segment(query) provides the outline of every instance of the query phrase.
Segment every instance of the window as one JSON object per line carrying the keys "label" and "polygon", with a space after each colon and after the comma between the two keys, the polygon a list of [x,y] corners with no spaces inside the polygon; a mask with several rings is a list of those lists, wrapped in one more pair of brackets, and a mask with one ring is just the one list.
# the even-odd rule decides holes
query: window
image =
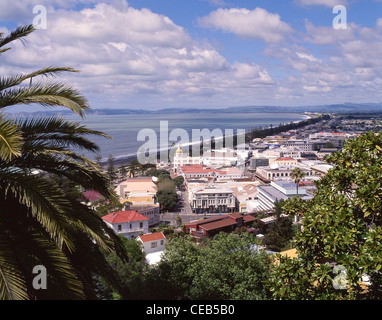
{"label": "window", "polygon": [[164,240],[161,240],[160,243],[160,245],[163,245],[164,244]]}
{"label": "window", "polygon": [[157,246],[157,242],[155,241],[156,242],[151,242],[151,248],[156,248]]}
{"label": "window", "polygon": [[119,224],[117,227],[118,232],[121,232],[122,230],[122,225]]}
{"label": "window", "polygon": [[140,222],[140,228],[143,228],[143,222]]}

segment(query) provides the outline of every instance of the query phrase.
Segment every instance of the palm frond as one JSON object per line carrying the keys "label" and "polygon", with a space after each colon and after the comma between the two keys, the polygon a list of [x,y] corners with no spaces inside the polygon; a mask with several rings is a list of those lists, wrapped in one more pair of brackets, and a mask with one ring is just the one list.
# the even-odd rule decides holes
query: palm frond
{"label": "palm frond", "polygon": [[4,230],[1,230],[0,235],[0,300],[24,300],[28,299],[28,295],[25,289],[25,280],[23,276],[19,271],[19,267],[15,257],[14,251],[12,250],[6,233],[2,232]]}
{"label": "palm frond", "polygon": [[10,160],[14,156],[21,156],[21,151],[22,143],[23,141],[21,133],[14,121],[5,117],[5,115],[0,114],[0,159],[6,160]]}
{"label": "palm frond", "polygon": [[22,84],[25,80],[29,80],[38,76],[49,77],[53,76],[54,77],[64,72],[79,72],[78,70],[68,67],[48,67],[29,73],[28,73],[21,75],[2,77],[0,79],[0,91]]}
{"label": "palm frond", "polygon": [[[24,39],[23,38],[27,36],[31,33],[36,30],[34,26],[32,24],[25,26],[21,26],[12,31],[11,32],[10,34],[4,37],[3,38],[3,34],[0,35],[0,48],[18,39],[22,41],[24,41]],[[8,49],[7,47],[6,50]]]}
{"label": "palm frond", "polygon": [[3,190],[5,197],[12,197],[17,200],[22,204],[29,208],[31,214],[40,222],[55,241],[60,248],[64,243],[70,250],[74,250],[75,246],[71,239],[68,236],[68,230],[70,230],[70,222],[66,219],[65,214],[70,208],[70,203],[65,196],[54,184],[43,177],[29,175],[17,168],[0,171],[0,190]]}
{"label": "palm frond", "polygon": [[84,112],[90,109],[86,98],[81,95],[76,89],[62,83],[56,83],[46,84],[38,83],[29,87],[21,87],[0,92],[0,109],[14,105],[18,105],[22,104],[26,105],[31,104],[39,104],[46,107],[61,106],[67,108],[83,117],[84,117]]}

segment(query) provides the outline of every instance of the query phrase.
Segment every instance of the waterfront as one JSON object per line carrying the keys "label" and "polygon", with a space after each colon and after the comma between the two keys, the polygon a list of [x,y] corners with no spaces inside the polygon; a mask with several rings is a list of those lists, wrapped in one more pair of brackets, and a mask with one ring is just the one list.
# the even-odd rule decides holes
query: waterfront
{"label": "waterfront", "polygon": [[[110,154],[117,160],[135,156],[138,149],[145,142],[137,141],[138,133],[143,129],[155,130],[159,139],[160,134],[159,130],[161,121],[167,122],[169,131],[176,129],[182,129],[188,132],[190,136],[193,129],[206,129],[210,130],[219,129],[223,132],[228,129],[236,130],[241,129],[247,130],[260,127],[277,126],[282,123],[289,123],[295,121],[300,121],[307,118],[306,114],[290,113],[241,113],[229,114],[225,113],[217,114],[199,112],[201,113],[167,114],[167,113],[119,115],[88,115],[86,119],[82,120],[75,116],[68,116],[70,120],[80,121],[88,127],[88,128],[101,131],[111,136],[112,140],[101,137],[91,137],[100,147],[100,154],[104,162]],[[91,158],[95,158],[96,154],[85,154]]]}

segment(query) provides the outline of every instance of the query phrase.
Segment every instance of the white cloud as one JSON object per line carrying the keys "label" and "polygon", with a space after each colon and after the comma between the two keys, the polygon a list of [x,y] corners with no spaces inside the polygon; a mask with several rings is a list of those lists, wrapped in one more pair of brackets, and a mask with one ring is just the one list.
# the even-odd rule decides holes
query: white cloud
{"label": "white cloud", "polygon": [[155,13],[148,9],[139,10],[129,6],[117,6],[101,3],[92,8],[88,8],[78,11],[62,9],[56,10],[49,15],[47,30],[38,30],[30,35],[26,46],[17,43],[11,55],[4,55],[4,59],[14,71],[29,69],[32,70],[50,65],[69,66],[79,69],[81,73],[73,75],[65,75],[64,79],[75,85],[99,107],[104,103],[113,103],[119,97],[119,104],[134,105],[143,101],[147,103],[165,101],[204,101],[218,94],[229,97],[236,95],[246,96],[248,88],[268,87],[275,82],[265,69],[254,63],[229,63],[210,43],[194,41],[184,28],[176,24],[166,16]]}
{"label": "white cloud", "polygon": [[287,34],[292,32],[292,28],[287,23],[283,22],[278,14],[273,14],[262,8],[255,8],[254,10],[250,10],[243,8],[235,8],[225,9],[219,8],[208,15],[199,19],[198,22],[201,27],[218,29],[227,32],[232,33],[241,37],[255,39],[260,39],[268,43],[277,43],[284,39]]}

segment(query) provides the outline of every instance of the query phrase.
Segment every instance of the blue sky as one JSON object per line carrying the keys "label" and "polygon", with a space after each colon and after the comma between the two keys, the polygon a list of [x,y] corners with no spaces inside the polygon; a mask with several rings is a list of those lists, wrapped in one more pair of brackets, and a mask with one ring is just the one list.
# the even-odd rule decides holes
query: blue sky
{"label": "blue sky", "polygon": [[[114,0],[106,1],[84,0],[28,0],[10,1],[0,2],[0,32],[6,33],[18,25],[32,23],[38,13],[32,13],[35,5],[42,5],[46,10],[47,27],[36,31],[29,38],[26,47],[19,43],[13,45],[13,50],[0,56],[0,72],[4,75],[28,71],[52,65],[71,66],[82,71],[78,74],[63,75],[62,79],[74,85],[89,99],[93,108],[125,108],[154,109],[172,107],[214,108],[249,105],[299,106],[351,102],[382,102],[382,1],[376,0],[231,0]],[[335,5],[342,5],[346,10],[346,29],[334,29],[333,20],[338,14],[332,13]]]}

